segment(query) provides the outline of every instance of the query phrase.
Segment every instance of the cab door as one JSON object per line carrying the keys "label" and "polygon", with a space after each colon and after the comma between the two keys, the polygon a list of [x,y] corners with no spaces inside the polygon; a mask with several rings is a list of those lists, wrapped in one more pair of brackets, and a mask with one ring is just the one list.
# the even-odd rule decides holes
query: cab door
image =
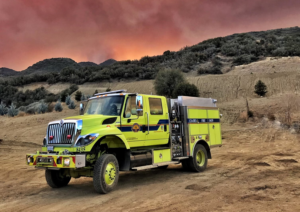
{"label": "cab door", "polygon": [[144,115],[142,110],[137,109],[137,103],[141,109],[143,106],[143,101],[144,97],[143,96],[139,96],[133,95],[135,96],[128,96],[125,101],[125,105],[121,121],[120,129],[125,137],[126,137],[128,144],[129,142],[130,147],[139,147],[144,146],[144,143],[146,139],[146,127],[147,123],[146,116]]}
{"label": "cab door", "polygon": [[147,117],[149,125],[149,132],[147,127],[147,134],[146,138],[145,145],[146,146],[160,145],[167,144],[169,140],[169,127],[167,103],[165,98],[163,97],[154,96],[152,97],[147,97],[147,105],[146,109],[144,113]]}

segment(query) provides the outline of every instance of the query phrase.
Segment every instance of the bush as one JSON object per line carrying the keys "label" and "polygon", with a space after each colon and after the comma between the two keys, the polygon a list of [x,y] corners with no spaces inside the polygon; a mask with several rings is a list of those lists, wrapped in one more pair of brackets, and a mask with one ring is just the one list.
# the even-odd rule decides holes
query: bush
{"label": "bush", "polygon": [[97,94],[98,92],[99,94],[98,90],[95,90],[95,91],[93,95]]}
{"label": "bush", "polygon": [[48,104],[48,108],[47,112],[53,112],[54,108],[54,104],[53,103],[49,103],[51,104]]}
{"label": "bush", "polygon": [[208,68],[200,68],[197,72],[199,75],[204,74],[223,74],[220,69],[219,67],[212,67]]}
{"label": "bush", "polygon": [[35,114],[36,112],[35,108],[34,107],[30,107],[28,108],[24,111],[28,114]]}
{"label": "bush", "polygon": [[183,74],[180,70],[176,69],[163,69],[165,70],[161,70],[157,75],[154,82],[154,87],[158,95],[162,95],[167,97],[171,97],[173,96],[173,92],[176,86],[181,83],[185,82],[185,78]]}
{"label": "bush", "polygon": [[76,107],[75,103],[73,102],[75,101],[70,101],[70,104],[68,106],[69,109],[75,109]]}
{"label": "bush", "polygon": [[76,102],[81,101],[82,93],[81,91],[77,91],[75,94],[75,100],[78,101]]}
{"label": "bush", "polygon": [[4,106],[3,102],[1,102],[0,107],[0,115],[2,116],[7,114],[7,109],[5,105]]}
{"label": "bush", "polygon": [[59,101],[55,104],[54,108],[56,112],[60,112],[64,109],[63,108],[60,101]]}
{"label": "bush", "polygon": [[7,112],[8,116],[12,117],[17,116],[19,112],[16,108],[14,104],[12,103],[8,110],[8,114]]}
{"label": "bush", "polygon": [[80,101],[81,100],[82,101],[86,100],[86,98],[84,94],[82,93]]}
{"label": "bush", "polygon": [[69,94],[66,98],[66,102],[65,100],[66,105],[69,105],[71,101],[71,98]]}
{"label": "bush", "polygon": [[37,111],[38,114],[42,113],[43,115],[48,109],[48,105],[44,102],[42,101],[40,105],[38,106]]}
{"label": "bush", "polygon": [[192,84],[185,82],[186,83],[181,83],[176,86],[173,93],[172,97],[175,98],[177,98],[179,96],[191,96],[198,97],[199,95],[199,91],[197,87],[193,84]]}
{"label": "bush", "polygon": [[56,102],[59,98],[60,97],[56,95],[51,93],[50,95],[49,93],[45,99],[45,102],[51,103],[52,102]]}
{"label": "bush", "polygon": [[255,87],[255,91],[254,91],[257,95],[261,96],[265,96],[265,95],[267,92],[267,86],[260,80],[256,83]]}
{"label": "bush", "polygon": [[111,89],[109,88],[107,88],[106,91],[107,92],[111,91]]}

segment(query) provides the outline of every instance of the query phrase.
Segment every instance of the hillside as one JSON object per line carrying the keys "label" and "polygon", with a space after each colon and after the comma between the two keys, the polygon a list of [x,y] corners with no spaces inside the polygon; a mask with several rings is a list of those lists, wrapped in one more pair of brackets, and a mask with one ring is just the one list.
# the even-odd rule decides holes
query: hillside
{"label": "hillside", "polygon": [[21,79],[17,77],[12,81],[12,85],[23,85],[32,82],[45,81],[51,77],[50,83],[64,82],[66,81],[77,84],[82,84],[88,82],[98,82],[118,80],[141,80],[154,79],[158,71],[165,68],[178,69],[186,73],[192,73],[197,75],[218,74],[223,74],[232,71],[235,66],[244,65],[263,60],[267,57],[277,57],[300,56],[300,27],[294,27],[292,28],[280,29],[258,32],[254,32],[235,34],[229,36],[210,39],[189,47],[185,47],[177,51],[166,51],[161,55],[151,57],[147,56],[143,57],[139,60],[116,61],[111,59],[104,62],[97,66],[82,67],[73,60],[64,58],[59,58],[49,59],[39,62],[25,70],[23,74],[29,73],[58,71],[67,66],[69,70],[63,73],[59,73],[54,75],[44,75],[44,77],[39,78],[27,76]]}
{"label": "hillside", "polygon": [[49,59],[46,59],[42,61],[40,61],[27,68],[27,69],[21,72],[22,75],[42,73],[43,74],[51,72],[58,72],[62,70],[62,69],[66,67],[70,67],[76,69],[80,69],[78,68],[82,67],[73,60],[69,58],[53,58]]}
{"label": "hillside", "polygon": [[0,77],[13,76],[18,74],[18,72],[14,70],[7,68],[4,67],[0,68]]}
{"label": "hillside", "polygon": [[78,64],[82,67],[97,67],[98,65],[96,63],[90,62],[79,62]]}
{"label": "hillside", "polygon": [[100,67],[105,67],[113,64],[117,62],[117,61],[113,59],[109,59],[99,64]]}

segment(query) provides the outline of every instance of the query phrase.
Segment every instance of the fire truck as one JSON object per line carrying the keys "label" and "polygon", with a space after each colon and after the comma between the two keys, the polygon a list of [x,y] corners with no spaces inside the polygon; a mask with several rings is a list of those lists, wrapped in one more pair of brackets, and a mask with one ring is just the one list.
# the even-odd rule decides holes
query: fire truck
{"label": "fire truck", "polygon": [[172,164],[181,164],[184,169],[196,172],[202,172],[207,168],[208,159],[212,159],[211,148],[222,146],[219,108],[216,107],[216,99],[180,96],[176,99],[170,99],[162,96],[133,93],[126,93],[126,89],[96,94],[80,105],[80,115],[49,122],[41,151],[26,155],[26,163],[30,166],[45,170],[45,177],[49,187],[56,188],[67,186],[71,178],[92,177],[95,190],[99,193],[105,194],[113,190],[117,185],[120,171],[136,171],[155,168],[165,168]]}

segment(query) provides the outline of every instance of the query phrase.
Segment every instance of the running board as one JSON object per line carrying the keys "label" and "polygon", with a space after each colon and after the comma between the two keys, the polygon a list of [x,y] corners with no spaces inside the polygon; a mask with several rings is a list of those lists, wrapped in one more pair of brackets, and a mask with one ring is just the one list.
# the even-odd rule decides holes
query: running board
{"label": "running board", "polygon": [[180,162],[176,161],[170,161],[168,162],[163,162],[158,164],[150,165],[142,166],[138,167],[134,167],[131,169],[138,170],[142,170],[156,168],[161,166],[165,166],[171,164],[177,164]]}
{"label": "running board", "polygon": [[173,158],[173,160],[177,160],[188,159],[190,157],[175,157],[177,158]]}

